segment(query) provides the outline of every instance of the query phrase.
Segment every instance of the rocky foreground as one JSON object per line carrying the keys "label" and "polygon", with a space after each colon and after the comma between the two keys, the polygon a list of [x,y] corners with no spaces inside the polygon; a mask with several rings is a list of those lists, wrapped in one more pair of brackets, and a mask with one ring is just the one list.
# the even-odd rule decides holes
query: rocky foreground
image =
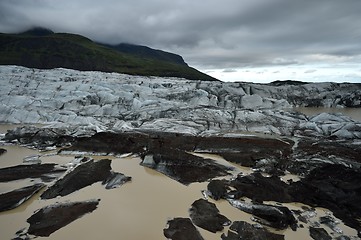
{"label": "rocky foreground", "polygon": [[[0,123],[51,124],[44,127],[25,126],[9,131],[2,138],[3,143],[30,146],[41,150],[58,149],[58,154],[90,155],[94,154],[115,155],[130,153],[140,156],[142,166],[154,169],[184,185],[200,182],[209,182],[203,199],[196,199],[190,208],[189,218],[175,216],[164,230],[164,237],[171,239],[204,239],[196,228],[202,228],[213,233],[228,229],[220,238],[224,239],[285,239],[282,234],[271,232],[269,228],[276,230],[309,228],[310,239],[358,239],[361,235],[361,184],[361,123],[343,115],[324,113],[310,117],[285,109],[296,106],[361,107],[361,84],[338,84],[330,83],[274,86],[243,83],[202,82],[177,79],[148,78],[97,72],[82,72],[64,69],[46,70],[29,69],[13,66],[1,66]],[[0,194],[1,211],[15,208],[41,190],[41,199],[50,199],[69,194],[99,181],[108,189],[116,188],[130,181],[132,177],[112,171],[108,159],[95,161],[86,157],[77,157],[71,166],[66,168],[52,164],[41,164],[31,158],[27,164],[0,169],[0,181],[7,182],[17,179],[34,178],[40,179],[36,185]],[[96,210],[99,200],[90,200],[86,202],[61,203],[43,208],[28,219],[29,229],[17,232],[17,239],[25,239],[35,236],[47,236],[85,214]],[[252,214],[253,225],[241,219],[232,223],[227,217],[221,214],[213,202],[226,200],[237,210]],[[213,153],[221,156],[227,161],[253,170],[250,174],[242,173],[232,176],[235,170],[214,160],[200,157],[193,153]],[[333,214],[314,220],[316,206],[326,208]],[[340,221],[357,231],[356,236],[346,236],[339,227]],[[282,204],[300,202],[308,206],[301,211],[293,211]],[[284,177],[291,173],[300,179],[284,181]],[[50,220],[55,215],[65,218]],[[72,217],[64,213],[73,211]],[[0,149],[0,155],[5,153],[5,149]]]}

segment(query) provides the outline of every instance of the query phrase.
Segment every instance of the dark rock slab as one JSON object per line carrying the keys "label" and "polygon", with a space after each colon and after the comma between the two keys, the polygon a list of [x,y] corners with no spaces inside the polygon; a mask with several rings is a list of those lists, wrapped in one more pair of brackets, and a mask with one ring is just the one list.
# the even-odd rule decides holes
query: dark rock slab
{"label": "dark rock slab", "polygon": [[231,168],[218,164],[214,160],[210,159],[205,159],[182,151],[176,150],[168,149],[160,153],[156,153],[149,155],[144,156],[141,165],[154,169],[183,184],[188,185],[194,182],[203,182],[216,177],[228,175]]}
{"label": "dark rock slab", "polygon": [[313,239],[318,240],[332,240],[332,239],[329,235],[326,230],[322,228],[318,228],[310,227],[309,229],[310,235]]}
{"label": "dark rock slab", "polygon": [[0,156],[7,152],[7,150],[2,148],[0,148]]}
{"label": "dark rock slab", "polygon": [[66,169],[57,167],[57,165],[55,164],[33,164],[31,165],[19,165],[0,169],[0,182],[5,182],[22,179],[29,178],[37,178],[44,177],[45,175],[62,173],[62,172],[66,171]]}
{"label": "dark rock slab", "polygon": [[282,206],[277,206],[265,204],[259,204],[247,203],[242,201],[236,200],[229,200],[231,205],[243,211],[253,215],[256,221],[262,224],[278,229],[286,229],[289,227],[294,230],[298,229],[297,228],[297,221],[290,210],[286,207]]}
{"label": "dark rock slab", "polygon": [[35,194],[43,188],[46,186],[43,184],[34,184],[36,185],[29,186],[12,191],[0,194],[0,212],[5,211],[16,208],[17,207],[29,199]]}
{"label": "dark rock slab", "polygon": [[221,231],[225,228],[223,227],[231,224],[230,220],[224,216],[220,214],[215,204],[211,203],[206,200],[202,199],[200,199],[195,201],[192,205],[190,209],[190,216],[192,220],[195,225],[211,232],[216,233],[217,231]]}
{"label": "dark rock slab", "polygon": [[105,185],[106,190],[107,189],[111,189],[116,188],[124,184],[129,181],[131,181],[131,177],[125,175],[121,173],[119,173],[111,172],[107,179],[103,181],[103,183],[101,184]]}
{"label": "dark rock slab", "polygon": [[86,214],[90,213],[96,209],[98,204],[100,200],[91,200],[93,201],[81,202],[62,203],[48,206],[41,209],[31,216],[27,221],[30,225],[28,233],[36,236],[47,237],[59,229],[65,226]]}
{"label": "dark rock slab", "polygon": [[53,185],[46,190],[41,196],[42,199],[50,199],[59,196],[64,196],[90,185],[96,182],[101,182],[105,181],[110,177],[111,173],[111,160],[104,159],[98,161],[90,160],[86,162],[79,165],[60,179]]}
{"label": "dark rock slab", "polygon": [[200,234],[198,230],[196,228],[192,223],[192,221],[188,218],[175,218],[173,219],[168,221],[168,228],[163,230],[164,235],[167,239],[178,240],[203,240],[203,238]]}
{"label": "dark rock slab", "polygon": [[221,238],[223,239],[221,240],[237,240],[241,239],[254,240],[284,240],[284,236],[278,234],[272,233],[267,230],[263,228],[256,227],[256,226],[243,221],[236,221],[230,226],[230,230],[228,231],[228,235],[222,234]]}

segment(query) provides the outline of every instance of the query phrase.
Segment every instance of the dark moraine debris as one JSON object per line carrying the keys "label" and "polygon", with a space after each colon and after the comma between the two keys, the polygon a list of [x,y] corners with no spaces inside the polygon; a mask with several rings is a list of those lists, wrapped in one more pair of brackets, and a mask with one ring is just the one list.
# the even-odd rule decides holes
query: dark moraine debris
{"label": "dark moraine debris", "polygon": [[313,239],[318,240],[332,240],[331,235],[330,237],[326,230],[322,228],[318,228],[310,227],[309,229],[310,235]]}
{"label": "dark moraine debris", "polygon": [[211,203],[206,200],[202,199],[200,199],[195,201],[192,205],[190,209],[190,216],[194,224],[202,228],[211,232],[216,233],[217,231],[221,231],[225,228],[223,227],[231,224],[230,220],[224,216],[220,214],[215,204]]}
{"label": "dark moraine debris", "polygon": [[40,149],[45,148],[49,146],[63,146],[68,144],[74,141],[74,137],[70,136],[71,131],[66,130],[68,129],[54,128],[41,128],[34,126],[24,126],[9,130],[8,130],[5,136],[5,141],[11,141],[16,140],[23,144],[30,144]]}
{"label": "dark moraine debris", "polygon": [[321,207],[326,208],[333,212],[334,216],[340,219],[348,226],[357,230],[360,238],[361,236],[361,222],[357,220],[361,218],[361,183],[361,169],[355,169],[346,167],[343,165],[329,164],[313,170],[303,179],[290,185],[289,192],[295,202],[300,202],[315,207]]}
{"label": "dark moraine debris", "polygon": [[331,216],[323,216],[319,218],[321,220],[319,221],[322,225],[323,224],[328,227],[334,232],[338,233],[342,233],[342,231],[338,226],[338,225],[340,222],[336,220],[336,219]]}
{"label": "dark moraine debris", "polygon": [[[211,194],[211,197],[215,199],[221,198],[225,199],[228,198],[232,198],[237,199],[241,197],[247,197],[257,202],[268,201],[288,202],[292,202],[292,196],[288,193],[288,189],[289,185],[282,181],[279,177],[275,176],[269,177],[265,177],[257,172],[250,175],[245,176],[239,175],[235,179],[231,181],[221,180],[213,180],[209,183],[207,187]],[[234,190],[231,190],[231,186]]]}
{"label": "dark moraine debris", "polygon": [[[216,187],[212,186],[208,187],[212,196],[227,198],[231,200],[247,197],[251,199],[255,202],[270,201],[275,201],[284,203],[291,202],[298,202],[303,203],[312,207],[321,207],[326,208],[333,212],[334,216],[341,220],[348,226],[357,230],[360,238],[361,236],[361,223],[357,220],[361,218],[361,185],[361,169],[355,168],[350,168],[343,165],[333,164],[325,164],[312,170],[303,178],[299,181],[288,184],[281,181],[277,176],[269,177],[263,177],[261,174],[257,173],[246,176],[239,176],[232,181],[225,181],[221,183],[213,183]],[[230,190],[231,187],[237,190]]]}
{"label": "dark moraine debris", "polygon": [[260,173],[258,172],[247,176],[243,176],[239,175],[234,181],[232,181],[230,185],[235,188],[239,192],[241,192],[242,196],[247,197],[257,202],[267,201],[288,202],[292,201],[291,197],[287,191],[289,185],[284,182],[277,176],[265,177]]}
{"label": "dark moraine debris", "polygon": [[65,149],[72,151],[72,150],[79,151],[93,152],[110,153],[114,153],[118,154],[134,152],[132,153],[139,153],[144,152],[144,149],[147,144],[148,135],[136,132],[132,133],[119,133],[101,132],[97,133],[90,137],[86,137],[78,138],[71,148]]}
{"label": "dark moraine debris", "polygon": [[101,182],[106,181],[112,175],[111,168],[111,160],[104,159],[98,161],[90,160],[86,162],[79,165],[60,179],[53,185],[48,188],[41,196],[42,199],[50,199],[59,196],[64,196],[90,185],[96,182]]}
{"label": "dark moraine debris", "polygon": [[[339,140],[335,141],[333,138],[327,139],[317,139],[305,138],[299,142],[298,146],[294,149],[293,158],[299,161],[291,161],[288,163],[287,170],[295,174],[301,175],[306,175],[314,169],[327,165],[332,161],[336,163],[345,163],[348,165],[352,165],[356,168],[359,168],[361,161],[360,154],[361,156],[361,148],[359,144],[352,144],[352,141],[348,140]],[[317,161],[312,161],[312,159],[317,159]]]}
{"label": "dark moraine debris", "polygon": [[284,240],[284,236],[278,234],[272,233],[267,230],[263,228],[256,227],[256,226],[243,221],[236,221],[230,226],[230,230],[228,231],[228,235],[222,234],[221,238],[223,239],[221,240],[237,240],[241,239],[258,240]]}
{"label": "dark moraine debris", "polygon": [[20,230],[15,233],[15,237],[10,240],[30,240],[32,239],[26,231],[28,230],[25,228],[24,228]]}
{"label": "dark moraine debris", "polygon": [[29,199],[35,194],[45,187],[45,184],[38,183],[40,184],[38,184],[33,185],[18,189],[8,192],[0,194],[0,212],[5,211],[16,208],[17,207]]}
{"label": "dark moraine debris", "polygon": [[119,154],[132,152],[133,153],[144,155],[145,152],[163,152],[169,149],[175,149],[187,151],[194,151],[196,145],[199,139],[193,136],[184,135],[176,133],[154,132],[132,132],[117,133],[107,132],[103,132],[97,133],[90,137],[85,137],[77,138],[71,147],[66,150],[93,152],[112,153]]}
{"label": "dark moraine debris", "polygon": [[[280,157],[280,151],[284,151],[283,155],[287,155],[291,153],[292,149],[292,143],[285,140],[281,140],[273,138],[266,138],[251,136],[231,137],[213,136],[211,137],[204,137],[199,139],[196,148],[197,151],[205,151],[212,150],[213,152],[224,153],[234,152],[245,155],[239,155],[246,159],[252,160],[274,156]],[[239,161],[243,161],[240,158]]]}
{"label": "dark moraine debris", "polygon": [[[273,138],[249,137],[207,137],[199,140],[196,151],[212,152],[221,156],[228,161],[235,163],[242,166],[256,168],[261,168],[265,172],[281,174],[284,169],[285,169],[290,157],[292,150],[293,142],[288,139],[281,140]],[[268,159],[265,165],[264,159]]]}
{"label": "dark moraine debris", "polygon": [[154,169],[183,184],[188,185],[194,182],[203,182],[216,177],[225,176],[229,174],[228,171],[232,170],[232,169],[223,165],[217,164],[214,160],[210,159],[205,159],[182,151],[170,149],[164,149],[163,153],[157,153],[146,155],[143,158],[141,165]]}
{"label": "dark moraine debris", "polygon": [[266,204],[259,204],[247,203],[239,200],[235,200],[229,199],[230,204],[235,207],[254,216],[256,221],[262,224],[278,229],[287,229],[289,226],[294,232],[297,228],[297,221],[290,210],[286,207],[282,206],[278,206]]}
{"label": "dark moraine debris", "polygon": [[296,231],[297,227],[297,221],[290,210],[286,207],[282,206],[274,206],[265,204],[261,204],[259,205],[255,205],[252,210],[252,214],[255,216],[258,221],[259,222],[265,225],[270,226],[277,229],[287,229],[289,226],[292,230]]}
{"label": "dark moraine debris", "polygon": [[127,132],[121,133],[103,132],[97,133],[89,137],[82,137],[75,139],[71,147],[66,150],[112,153],[127,153],[131,152],[140,154],[149,153],[163,153],[169,149],[187,151],[191,151],[210,152],[219,154],[223,156],[228,160],[243,165],[250,166],[254,166],[257,161],[265,158],[270,159],[277,159],[279,167],[286,158],[287,160],[292,150],[293,143],[289,140],[280,140],[272,138],[248,137],[224,137],[220,136],[212,137],[202,137],[192,136],[184,134],[148,131],[138,132]]}
{"label": "dark moraine debris", "polygon": [[168,228],[163,230],[164,235],[167,239],[178,240],[203,240],[203,238],[192,222],[189,218],[175,218],[173,219],[168,221]]}
{"label": "dark moraine debris", "polygon": [[210,192],[211,196],[214,200],[225,199],[229,196],[228,195],[227,193],[230,191],[229,182],[230,181],[224,180],[220,180],[214,179],[216,180],[211,180],[207,186],[207,190]]}
{"label": "dark moraine debris", "polygon": [[351,240],[351,238],[347,236],[343,235],[339,236],[335,239],[338,240]]}
{"label": "dark moraine debris", "polygon": [[27,221],[30,225],[28,233],[36,236],[47,237],[54,232],[86,214],[90,213],[96,209],[98,204],[100,200],[90,200],[92,201],[80,202],[62,203],[48,206],[41,209],[31,216]]}
{"label": "dark moraine debris", "polygon": [[7,152],[7,150],[2,148],[0,148],[0,156]]}
{"label": "dark moraine debris", "polygon": [[67,170],[63,168],[59,168],[56,164],[33,164],[31,165],[19,165],[0,169],[0,182],[5,182],[22,179],[29,178],[35,178],[46,177],[46,175],[53,174],[58,174],[66,171]]}
{"label": "dark moraine debris", "polygon": [[356,144],[349,144],[352,143],[348,140],[339,140],[335,141],[334,139],[302,139],[296,149],[296,154],[301,154],[310,158],[315,157],[319,157],[328,158],[331,156],[341,159],[353,162],[357,162],[361,163],[361,159],[359,157],[361,153],[361,148]]}

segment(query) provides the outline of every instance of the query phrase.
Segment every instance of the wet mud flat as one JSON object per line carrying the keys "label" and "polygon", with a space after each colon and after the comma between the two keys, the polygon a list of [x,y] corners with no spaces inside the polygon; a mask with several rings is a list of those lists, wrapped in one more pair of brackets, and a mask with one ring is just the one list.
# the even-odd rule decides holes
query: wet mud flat
{"label": "wet mud flat", "polygon": [[[44,151],[56,148],[55,156],[73,154],[73,160],[66,164],[48,163],[21,164],[17,166],[0,168],[0,176],[6,177],[2,182],[9,183],[16,180],[8,176],[17,176],[17,179],[33,179],[32,184],[0,194],[0,206],[12,206],[3,209],[5,214],[9,209],[18,207],[34,198],[42,199],[46,204],[25,219],[29,226],[13,234],[15,239],[29,239],[39,236],[50,236],[79,218],[94,214],[98,211],[97,207],[102,203],[102,196],[96,196],[92,199],[81,201],[61,200],[98,183],[106,191],[112,191],[116,188],[131,188],[135,177],[112,169],[112,160],[102,156],[98,161],[84,155],[96,155],[120,156],[124,153],[139,157],[139,168],[152,169],[163,174],[176,183],[189,188],[198,183],[203,184],[199,197],[190,202],[188,208],[189,212],[181,215],[167,215],[168,219],[164,219],[164,229],[158,229],[164,238],[175,239],[292,239],[293,233],[300,232],[302,239],[359,239],[361,232],[361,209],[358,204],[361,200],[361,176],[359,156],[361,152],[361,145],[350,140],[319,138],[304,138],[265,137],[242,135],[230,137],[222,136],[202,137],[173,133],[149,132],[97,133],[88,137],[70,137],[61,130],[24,127],[7,133],[3,139],[4,143],[22,144]],[[220,210],[225,201],[234,212],[246,214],[247,219],[232,219]],[[326,208],[328,212],[325,216],[316,215],[318,207]],[[218,161],[207,156],[207,154],[221,156],[225,161]],[[294,203],[303,203],[302,208],[296,209],[289,206]],[[297,176],[298,180],[285,180],[289,174]],[[242,167],[250,169],[250,172],[242,172]],[[53,216],[63,216],[59,220]],[[72,212],[71,217],[64,213]],[[13,199],[11,203],[4,202]]]}

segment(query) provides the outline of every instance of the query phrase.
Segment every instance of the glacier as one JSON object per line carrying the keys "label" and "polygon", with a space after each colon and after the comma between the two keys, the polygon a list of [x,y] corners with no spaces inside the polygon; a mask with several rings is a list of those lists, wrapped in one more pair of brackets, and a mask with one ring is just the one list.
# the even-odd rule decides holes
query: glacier
{"label": "glacier", "polygon": [[199,81],[176,78],[149,77],[89,71],[79,71],[60,68],[49,70],[32,69],[18,66],[0,66],[0,122],[18,124],[49,124],[53,127],[60,128],[72,127],[90,132],[112,131],[117,132],[136,130],[175,132],[193,135],[211,135],[250,132],[291,136],[297,135],[316,136],[331,136],[350,139],[361,138],[361,123],[342,115],[323,113],[316,116],[308,117],[300,113],[290,110],[293,106],[359,107],[361,103],[361,84],[311,83],[313,84],[275,86],[242,82],[236,83]]}

